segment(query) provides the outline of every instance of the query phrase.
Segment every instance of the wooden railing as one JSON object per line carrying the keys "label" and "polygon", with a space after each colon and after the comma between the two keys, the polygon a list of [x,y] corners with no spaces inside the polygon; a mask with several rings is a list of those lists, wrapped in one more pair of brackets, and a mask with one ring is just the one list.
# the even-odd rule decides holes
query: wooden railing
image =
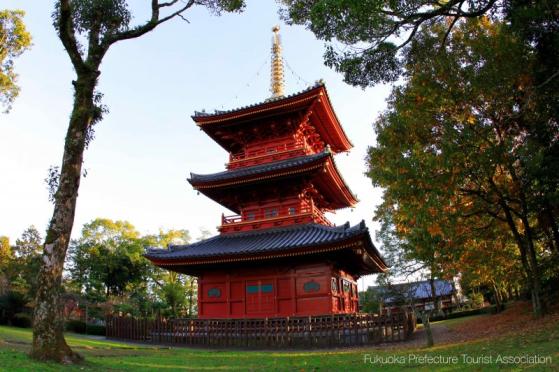
{"label": "wooden railing", "polygon": [[260,148],[254,150],[244,151],[238,152],[230,155],[230,161],[237,161],[268,155],[279,152],[286,151],[301,149],[307,148],[306,144],[302,141],[295,141],[291,140],[280,143],[273,144],[266,146],[264,145]]}
{"label": "wooden railing", "polygon": [[236,215],[222,216],[220,231],[230,230],[229,228],[234,226],[256,224],[260,225],[264,222],[271,221],[276,224],[282,220],[297,219],[306,216],[312,221],[329,226],[334,226],[325,216],[321,209],[317,208],[312,201],[303,203],[299,202],[287,203],[258,209],[253,211],[249,210],[240,215]]}
{"label": "wooden railing", "polygon": [[298,156],[313,153],[312,148],[303,141],[289,141],[281,143],[273,144],[253,150],[239,152],[230,154],[230,159],[227,168],[232,169],[244,166],[255,165],[268,162],[274,160],[286,159],[294,156]]}
{"label": "wooden railing", "polygon": [[216,347],[283,348],[299,347],[303,348],[353,346],[367,345],[406,340],[415,331],[415,319],[412,313],[402,313],[389,316],[379,316],[371,314],[355,314],[253,319],[140,319],[111,316],[106,319],[107,338],[147,342],[157,344]]}

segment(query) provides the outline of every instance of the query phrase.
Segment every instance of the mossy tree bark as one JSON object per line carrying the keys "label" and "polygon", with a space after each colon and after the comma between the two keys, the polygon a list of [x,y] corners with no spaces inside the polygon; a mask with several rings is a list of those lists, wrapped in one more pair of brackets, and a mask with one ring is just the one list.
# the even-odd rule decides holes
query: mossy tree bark
{"label": "mossy tree bark", "polygon": [[73,225],[78,192],[81,176],[81,171],[86,140],[87,131],[94,117],[94,109],[93,96],[98,74],[94,72],[90,72],[79,77],[75,83],[75,99],[65,143],[64,154],[59,181],[59,187],[54,196],[55,204],[53,216],[50,223],[44,245],[43,256],[43,262],[39,274],[35,308],[32,356],[40,360],[53,360],[58,362],[69,363],[78,361],[82,358],[72,351],[65,341],[63,334],[64,323],[60,300],[61,283],[63,267]]}

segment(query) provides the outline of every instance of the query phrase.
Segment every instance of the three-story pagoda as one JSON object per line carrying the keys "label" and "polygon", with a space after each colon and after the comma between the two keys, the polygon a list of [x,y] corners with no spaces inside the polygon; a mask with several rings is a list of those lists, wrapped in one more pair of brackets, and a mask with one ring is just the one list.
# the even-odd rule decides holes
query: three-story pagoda
{"label": "three-story pagoda", "polygon": [[333,110],[325,86],[321,83],[302,92],[287,97],[283,97],[283,74],[278,29],[274,28],[272,67],[272,98],[264,102],[234,110],[211,113],[196,113],[192,118],[201,129],[230,154],[226,171],[210,174],[190,174],[189,183],[197,190],[235,213],[231,216],[222,216],[219,235],[190,245],[172,245],[165,249],[149,249],[145,256],[159,267],[198,277],[198,318],[250,318],[353,313],[358,310],[358,295],[356,281],[360,276],[386,271],[386,265],[373,244],[365,224],[333,226],[324,213],[353,206],[357,201],[336,167],[333,156],[352,147]]}

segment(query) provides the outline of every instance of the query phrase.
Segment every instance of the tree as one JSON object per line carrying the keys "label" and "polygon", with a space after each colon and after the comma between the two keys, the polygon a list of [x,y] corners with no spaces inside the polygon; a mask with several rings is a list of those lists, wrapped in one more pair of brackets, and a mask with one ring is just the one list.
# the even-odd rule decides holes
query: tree
{"label": "tree", "polygon": [[380,313],[380,293],[371,287],[368,287],[365,291],[359,292],[359,303],[360,311],[367,313]]}
{"label": "tree", "polygon": [[[400,221],[400,217],[394,207],[383,204],[376,213],[375,219],[381,222],[381,228],[377,237],[382,243],[386,254],[385,258],[390,267],[389,273],[382,274],[376,279],[383,288],[385,297],[399,298],[401,305],[407,306],[421,319],[425,329],[427,347],[434,346],[434,341],[432,331],[430,327],[430,318],[433,313],[441,312],[439,298],[435,284],[435,279],[443,277],[452,278],[457,274],[449,269],[449,262],[443,253],[448,246],[447,242],[440,238],[427,233],[426,229],[403,225],[399,222],[397,226],[394,221]],[[420,275],[426,277],[430,283],[431,295],[434,308],[418,310],[415,304],[415,286],[403,284],[396,286],[391,283],[394,278],[407,278]]]}
{"label": "tree", "polygon": [[14,248],[15,255],[18,257],[26,258],[38,255],[41,253],[42,244],[42,239],[41,235],[34,225],[32,225],[23,232],[21,237],[16,240],[16,244]]}
{"label": "tree", "polygon": [[23,294],[28,302],[32,302],[35,297],[37,286],[37,272],[39,271],[41,264],[42,237],[38,231],[34,226],[30,226],[23,232],[21,237],[16,240],[16,244],[13,248],[14,254],[10,270],[10,281],[13,289]]}
{"label": "tree", "polygon": [[5,236],[0,236],[0,273],[4,274],[5,273],[13,254],[12,249],[9,242],[9,238]]}
{"label": "tree", "polygon": [[[184,309],[188,309],[188,316],[192,315],[193,308],[194,278],[177,272],[163,269],[153,266],[153,272],[151,278],[157,287],[154,291],[163,301],[168,308],[165,314],[177,318]],[[190,233],[186,230],[171,230],[166,231],[160,230],[158,235],[146,237],[150,246],[168,247],[172,245],[182,245],[190,243]]]}
{"label": "tree", "polygon": [[221,11],[240,11],[244,5],[242,0],[193,0],[183,1],[175,0],[163,1],[151,0],[151,16],[144,24],[131,25],[132,15],[125,0],[56,0],[53,16],[53,24],[75,70],[76,78],[72,83],[74,88],[74,100],[65,141],[62,167],[51,169],[48,183],[51,189],[54,208],[44,243],[43,259],[44,263],[39,273],[39,284],[34,315],[33,344],[31,355],[37,359],[71,363],[81,359],[66,343],[63,334],[63,317],[60,310],[60,296],[63,267],[73,225],[77,197],[81,178],[84,149],[91,143],[94,132],[94,125],[100,121],[107,110],[101,103],[101,95],[96,89],[100,73],[99,69],[105,55],[111,46],[121,41],[138,38],[170,20],[182,17],[186,11],[196,5],[202,5],[217,13]]}
{"label": "tree", "polygon": [[[535,316],[543,314],[541,261],[554,254],[551,245],[545,246],[541,237],[542,226],[536,223],[543,206],[548,205],[550,226],[557,220],[557,173],[543,178],[538,169],[552,167],[558,162],[557,122],[542,111],[547,120],[529,120],[533,113],[526,108],[535,106],[534,100],[539,94],[533,72],[540,58],[532,48],[521,42],[508,24],[481,18],[460,23],[447,35],[447,26],[438,24],[420,30],[405,52],[406,66],[405,85],[394,87],[387,111],[375,123],[378,144],[369,150],[369,175],[375,184],[386,188],[380,212],[389,211],[397,228],[408,241],[423,237],[435,239],[441,243],[435,253],[446,262],[453,262],[452,247],[476,247],[476,241],[491,241],[487,231],[507,231],[507,240],[515,243],[531,290]],[[499,249],[499,244],[484,245]]]}
{"label": "tree", "polygon": [[152,303],[157,302],[158,313],[175,317],[185,313],[192,304],[192,278],[188,276],[156,267],[143,257],[144,248],[148,246],[166,246],[174,244],[188,244],[190,237],[187,230],[160,230],[157,235],[141,236],[131,223],[124,221],[113,221],[109,219],[97,218],[83,226],[80,238],[71,242],[68,257],[68,267],[70,274],[68,287],[81,296],[90,304],[104,303],[116,311],[143,317],[153,316],[155,308]]}
{"label": "tree", "polygon": [[23,19],[25,13],[20,10],[0,10],[0,102],[5,108],[7,113],[11,109],[11,105],[19,93],[20,89],[17,85],[17,75],[14,69],[14,59],[20,55],[31,46],[31,36],[27,31]]}
{"label": "tree", "polygon": [[111,297],[122,296],[145,285],[150,270],[148,261],[143,258],[144,242],[140,237],[140,233],[128,221],[116,221],[98,218],[83,226],[81,238],[71,243],[69,256],[70,260],[70,271],[72,280],[88,301],[97,302],[107,301]]}

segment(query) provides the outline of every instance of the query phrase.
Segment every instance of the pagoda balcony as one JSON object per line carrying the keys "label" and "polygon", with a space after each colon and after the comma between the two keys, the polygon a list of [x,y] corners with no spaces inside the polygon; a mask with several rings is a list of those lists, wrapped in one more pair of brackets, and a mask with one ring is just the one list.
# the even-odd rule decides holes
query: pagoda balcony
{"label": "pagoda balcony", "polygon": [[316,153],[313,148],[304,141],[295,141],[291,140],[285,142],[272,144],[252,150],[239,152],[230,154],[230,162],[226,165],[227,169],[233,169],[261,164],[290,158],[305,155]]}
{"label": "pagoda balcony", "polygon": [[232,215],[228,216],[222,215],[222,223],[218,230],[223,233],[258,230],[274,227],[285,226],[308,223],[316,223],[328,226],[334,226],[325,216],[322,210],[316,207],[313,202],[304,204],[298,203],[288,203],[280,205],[251,210],[241,215]]}

